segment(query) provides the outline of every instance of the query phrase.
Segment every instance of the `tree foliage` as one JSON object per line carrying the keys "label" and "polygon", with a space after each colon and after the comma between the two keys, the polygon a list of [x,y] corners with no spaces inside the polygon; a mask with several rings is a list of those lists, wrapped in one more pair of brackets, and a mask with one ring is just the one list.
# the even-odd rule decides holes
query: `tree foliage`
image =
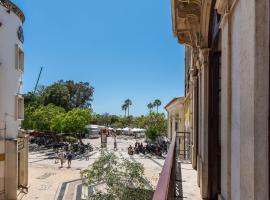
{"label": "tree foliage", "polygon": [[162,103],[161,102],[159,99],[156,99],[153,103],[153,107],[156,107],[157,111],[157,113],[160,111],[158,110]]}
{"label": "tree foliage", "polygon": [[40,107],[38,106],[43,105],[43,100],[41,96],[33,93],[34,92],[28,92],[28,93],[23,95],[24,99],[24,104],[26,108],[29,107]]}
{"label": "tree foliage", "polygon": [[166,135],[167,127],[167,121],[165,117],[164,113],[152,113],[148,116],[146,124],[148,125],[146,133],[146,136],[150,139],[154,140],[159,136],[161,136]]}
{"label": "tree foliage", "polygon": [[55,117],[56,117],[59,115],[64,113],[65,111],[63,108],[56,106],[52,104],[50,104],[46,106],[42,106],[34,110],[32,114],[31,113],[31,118],[29,123],[33,125],[32,127],[37,130],[44,132],[49,132],[51,129],[51,124]]}
{"label": "tree foliage", "polygon": [[63,109],[68,110],[69,106],[69,102],[70,96],[69,92],[67,88],[63,83],[64,82],[58,81],[60,82],[55,83],[50,86],[49,86],[43,91],[42,95],[44,103],[45,106],[49,104],[53,104],[60,107],[65,108]]}
{"label": "tree foliage", "polygon": [[75,134],[79,133],[83,133],[87,124],[89,124],[91,117],[91,113],[89,109],[75,108],[77,109],[73,109],[65,114],[61,122],[61,126],[63,131],[66,133],[71,133]]}
{"label": "tree foliage", "polygon": [[36,110],[38,105],[27,105],[29,106],[25,107],[24,114],[24,120],[22,122],[22,128],[26,130],[34,129],[34,124],[33,115],[35,111]]}
{"label": "tree foliage", "polygon": [[128,160],[123,158],[119,158],[113,153],[102,151],[100,157],[87,169],[81,172],[82,178],[86,179],[89,185],[105,185],[107,191],[100,191],[95,187],[96,191],[97,191],[91,199],[96,200],[102,199],[103,200],[147,200],[151,198],[151,192],[153,189],[144,176],[144,169],[142,164]]}
{"label": "tree foliage", "polygon": [[34,105],[37,106],[53,104],[60,107],[64,108],[66,111],[70,110],[74,108],[88,108],[91,106],[92,96],[93,98],[94,88],[87,82],[79,82],[77,83],[71,80],[67,81],[61,80],[51,85],[46,87],[44,86],[40,87],[36,93],[30,92],[24,95],[25,101],[25,107]]}
{"label": "tree foliage", "polygon": [[[130,112],[130,108],[132,104],[132,101],[130,99],[126,99],[124,102],[123,106],[122,104],[122,110],[124,107],[125,111],[126,112],[126,109],[128,114],[127,115],[129,118]],[[125,112],[125,114],[126,117],[126,113]]]}
{"label": "tree foliage", "polygon": [[90,102],[94,99],[92,99],[94,91],[94,88],[87,82],[81,82],[75,83],[74,81],[70,80],[65,82],[61,81],[67,88],[69,92],[69,109],[78,108],[87,108],[91,106],[91,104]]}

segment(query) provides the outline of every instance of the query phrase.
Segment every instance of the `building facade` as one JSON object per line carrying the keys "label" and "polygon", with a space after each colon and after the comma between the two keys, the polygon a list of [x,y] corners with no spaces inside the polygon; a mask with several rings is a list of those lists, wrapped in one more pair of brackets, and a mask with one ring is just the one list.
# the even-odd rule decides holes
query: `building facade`
{"label": "building facade", "polygon": [[18,7],[8,0],[0,0],[0,199],[12,200],[17,199],[17,194],[20,189],[25,190],[28,185],[28,138],[24,131],[20,129],[21,120],[23,120],[24,114],[24,102],[21,94],[22,80],[22,76],[24,69],[24,56],[23,45],[24,39],[22,26],[25,18],[22,12]]}
{"label": "building facade", "polygon": [[184,106],[184,97],[177,97],[170,101],[165,107],[166,111],[167,111],[168,121],[168,134],[167,134],[169,139],[172,139],[173,135],[177,132],[184,132],[185,130],[185,125]]}
{"label": "building facade", "polygon": [[202,198],[207,199],[239,200],[270,199],[269,168],[269,65],[269,0],[172,0],[173,31],[179,42],[186,46],[186,85],[186,96],[190,110],[185,118],[189,118],[189,123],[185,124],[192,133],[192,164],[198,175],[198,182],[201,192]]}

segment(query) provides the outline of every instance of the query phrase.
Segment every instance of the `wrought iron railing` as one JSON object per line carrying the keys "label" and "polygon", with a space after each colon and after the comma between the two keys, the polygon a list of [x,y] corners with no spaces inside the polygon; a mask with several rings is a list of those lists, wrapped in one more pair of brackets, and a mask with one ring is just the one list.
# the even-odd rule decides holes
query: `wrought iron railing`
{"label": "wrought iron railing", "polygon": [[164,164],[156,190],[153,197],[153,200],[172,200],[183,199],[182,181],[181,166],[181,160],[189,160],[191,153],[191,134],[188,132],[177,132],[173,137],[171,142],[167,156]]}

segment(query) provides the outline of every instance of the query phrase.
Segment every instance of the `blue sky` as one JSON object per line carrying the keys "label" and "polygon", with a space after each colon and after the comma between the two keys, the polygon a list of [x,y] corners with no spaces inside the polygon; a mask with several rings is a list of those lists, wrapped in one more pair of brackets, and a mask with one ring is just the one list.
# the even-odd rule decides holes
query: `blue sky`
{"label": "blue sky", "polygon": [[25,41],[24,47],[25,51],[25,57],[24,92],[33,91],[40,67],[45,67],[39,83],[43,85],[48,85],[61,79],[65,80],[86,81],[91,83],[95,89],[93,105],[94,111],[101,114],[107,112],[111,114],[122,114],[121,105],[125,99],[130,98],[133,102],[130,114],[139,115],[147,113],[147,104],[157,98],[163,102],[163,106],[173,98],[184,94],[184,48],[178,44],[172,33],[170,6],[170,0],[79,0],[75,1],[69,0],[33,0],[29,1],[13,0],[23,10],[26,16],[26,21],[24,25]]}

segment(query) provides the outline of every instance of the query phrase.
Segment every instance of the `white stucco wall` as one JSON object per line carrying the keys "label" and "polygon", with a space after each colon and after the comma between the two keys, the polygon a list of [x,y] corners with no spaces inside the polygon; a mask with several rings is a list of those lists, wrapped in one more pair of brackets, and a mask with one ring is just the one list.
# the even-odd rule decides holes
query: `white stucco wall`
{"label": "white stucco wall", "polygon": [[[268,149],[268,145],[269,88],[269,31],[269,26],[268,5],[266,0],[252,0],[248,1],[244,0],[239,0],[235,7],[231,12],[222,30],[222,120],[222,195],[224,199],[241,200],[268,199],[268,186],[269,182],[268,177]],[[228,87],[231,82],[231,91]]]}
{"label": "white stucco wall", "polygon": [[[4,128],[6,121],[7,128],[6,133],[8,138],[17,138],[18,132],[18,128],[20,124],[20,121],[16,120],[15,114],[16,112],[16,106],[15,102],[16,96],[20,91],[21,72],[17,71],[15,65],[15,56],[16,44],[22,48],[22,44],[19,40],[17,35],[17,31],[20,26],[22,26],[22,23],[18,16],[12,12],[8,13],[5,8],[0,5],[0,22],[3,24],[0,28],[0,90],[0,129]],[[3,134],[3,131],[0,132]]]}
{"label": "white stucco wall", "polygon": [[[177,133],[176,132],[175,125],[176,122],[178,122],[178,131],[182,132],[185,131],[185,124],[184,107],[184,103],[182,99],[180,99],[177,100],[167,107],[166,108],[166,109],[168,113],[168,137],[171,138],[173,134]],[[172,122],[172,126],[171,128],[171,124]],[[177,118],[175,117],[178,116]]]}

